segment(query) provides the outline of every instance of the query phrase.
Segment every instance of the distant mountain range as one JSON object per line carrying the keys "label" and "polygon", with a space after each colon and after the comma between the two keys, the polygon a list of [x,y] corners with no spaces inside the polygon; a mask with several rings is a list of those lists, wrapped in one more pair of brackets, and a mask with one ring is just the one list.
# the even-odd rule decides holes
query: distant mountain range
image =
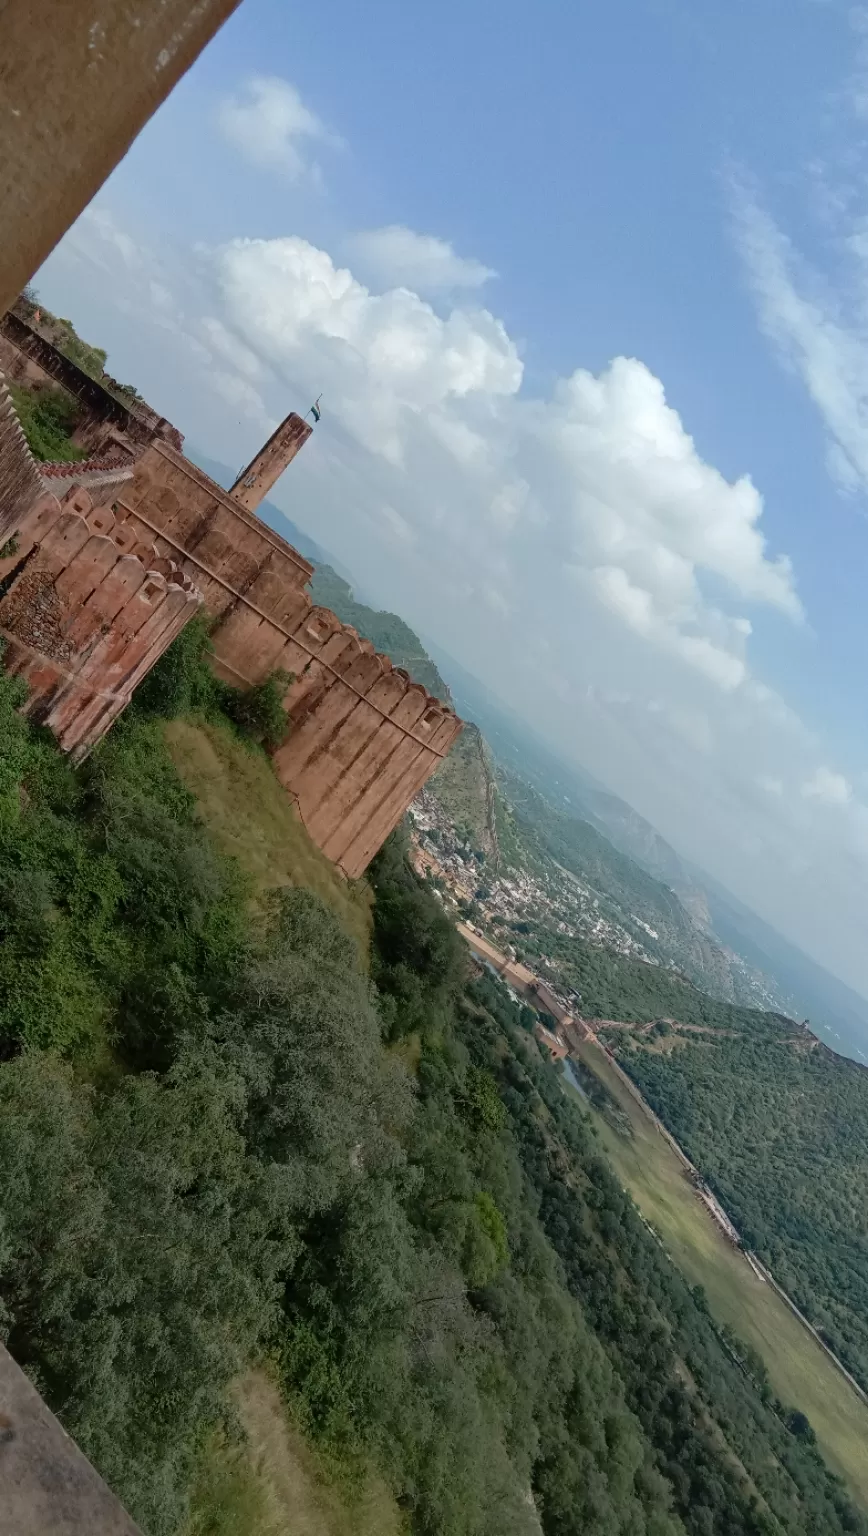
{"label": "distant mountain range", "polygon": [[779,978],[797,1000],[799,1016],[807,1018],[811,1028],[834,1050],[868,1064],[868,1001],[811,959],[712,878],[697,871],[695,875],[703,880],[715,934],[755,964]]}
{"label": "distant mountain range", "polygon": [[561,807],[570,807],[651,875],[674,891],[697,925],[775,983],[790,1013],[810,1020],[811,1026],[831,1047],[860,1060],[868,1060],[868,1001],[802,952],[707,873],[680,856],[648,821],[584,770],[566,763],[535,737],[521,719],[448,654],[429,642],[429,647],[449,681],[458,710],[477,721],[498,757]]}
{"label": "distant mountain range", "polygon": [[[648,821],[580,766],[567,763],[537,738],[517,714],[446,651],[430,640],[423,642],[398,615],[371,607],[356,598],[350,574],[273,503],[264,501],[258,514],[317,567],[309,588],[315,601],[331,608],[436,696],[453,702],[458,712],[478,727],[482,737],[468,737],[448,779],[450,797],[466,822],[495,824],[492,795],[498,790],[509,798],[532,831],[532,842],[559,856],[627,917],[631,912],[661,933],[661,941],[695,983],[713,995],[781,1010],[804,1019],[834,1049],[868,1062],[868,1001],[799,950],[706,873],[682,858]],[[191,459],[224,488],[232,483],[237,472],[189,447]]]}

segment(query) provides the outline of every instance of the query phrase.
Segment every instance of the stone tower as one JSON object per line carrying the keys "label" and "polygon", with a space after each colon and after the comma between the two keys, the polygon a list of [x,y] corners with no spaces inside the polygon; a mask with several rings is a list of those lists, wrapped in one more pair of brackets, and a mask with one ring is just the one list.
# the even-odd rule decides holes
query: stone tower
{"label": "stone tower", "polygon": [[234,500],[249,511],[255,510],[268,493],[311,434],[312,426],[295,412],[291,412],[251,462],[243,471],[231,488],[230,493]]}

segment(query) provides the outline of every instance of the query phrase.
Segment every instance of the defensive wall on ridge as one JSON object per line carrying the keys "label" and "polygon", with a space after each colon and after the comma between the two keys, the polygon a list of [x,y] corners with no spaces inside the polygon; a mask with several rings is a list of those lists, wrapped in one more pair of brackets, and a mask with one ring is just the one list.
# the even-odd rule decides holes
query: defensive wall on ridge
{"label": "defensive wall on ridge", "polygon": [[118,520],[111,506],[95,507],[86,489],[68,490],[62,501],[47,491],[36,498],[17,527],[14,551],[0,562],[0,637],[4,641],[3,669],[26,680],[29,690],[23,712],[52,729],[62,748],[78,760],[87,754],[126,706],[137,686],[202,602],[189,577],[139,536],[138,530]]}
{"label": "defensive wall on ridge", "polygon": [[[257,684],[278,668],[294,676],[284,700],[292,725],[287,739],[274,753],[274,766],[313,840],[351,879],[360,875],[463,728],[453,711],[430,694],[327,609],[314,605],[304,587],[314,568],[253,513],[165,442],[155,440],[138,461],[133,479],[117,500],[118,513],[142,540],[152,539],[160,553],[176,561],[202,594],[206,611],[214,618],[213,639],[217,672],[236,686]],[[285,440],[293,445],[306,437],[293,425]]]}
{"label": "defensive wall on ridge", "polygon": [[140,400],[127,403],[71,360],[33,325],[13,309],[0,316],[0,367],[8,380],[27,386],[51,384],[59,386],[77,402],[79,417],[73,436],[75,444],[96,453],[112,450],[134,460],[155,437],[164,438],[179,451],[183,448],[183,437],[173,425]]}
{"label": "defensive wall on ridge", "polygon": [[0,373],[0,547],[4,544],[14,532],[35,501],[43,492],[42,476],[27,444],[4,379]]}
{"label": "defensive wall on ridge", "polygon": [[[74,395],[83,414],[75,435],[98,451],[85,463],[36,464],[30,455],[5,386],[0,387],[0,546],[17,529],[18,552],[0,564],[0,632],[6,644],[4,666],[27,677],[31,690],[28,710],[51,726],[64,748],[79,758],[92,748],[200,600],[212,620],[215,670],[233,686],[250,687],[280,668],[292,676],[284,701],[291,725],[287,738],[274,753],[274,767],[315,843],[351,878],[359,877],[463,727],[453,712],[327,609],[315,606],[305,588],[314,568],[254,510],[312,433],[310,422],[291,412],[227,492],[183,455],[181,434],[139,401],[127,408],[14,311],[0,319],[0,360],[10,360],[16,377],[31,388],[50,379]],[[146,598],[162,611],[143,619]]]}

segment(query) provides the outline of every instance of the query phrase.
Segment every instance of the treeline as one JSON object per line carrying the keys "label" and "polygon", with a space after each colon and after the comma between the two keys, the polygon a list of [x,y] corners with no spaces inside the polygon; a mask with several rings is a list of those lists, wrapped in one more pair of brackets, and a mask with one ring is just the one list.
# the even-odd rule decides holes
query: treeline
{"label": "treeline", "polygon": [[868,1070],[835,1055],[791,1023],[771,1015],[733,1014],[726,1032],[705,1037],[700,1043],[683,1034],[673,1052],[658,1054],[626,1041],[619,1043],[625,1067],[723,1201],[749,1247],[760,1253],[780,1282],[856,1378],[868,1391]]}
{"label": "treeline", "polygon": [[[493,995],[500,987],[486,979],[475,989],[483,993],[488,1017],[479,1013],[472,1051],[497,1075],[527,1178],[537,1196],[543,1227],[564,1268],[569,1290],[578,1300],[624,1387],[625,1396],[653,1450],[653,1466],[664,1476],[686,1530],[692,1532],[864,1530],[864,1521],[823,1465],[805,1417],[772,1402],[764,1369],[752,1350],[712,1322],[701,1288],[691,1289],[642,1222],[599,1148],[588,1120],[562,1091],[555,1072],[522,1037],[510,999]],[[503,1052],[501,1030],[507,1028],[512,1050]]]}
{"label": "treeline", "polygon": [[267,1360],[293,1413],[346,1479],[371,1462],[386,1475],[414,1536],[740,1536],[832,1536],[866,1528],[808,1440],[778,1422],[720,1342],[703,1308],[658,1249],[609,1172],[591,1132],[496,983],[468,979],[466,953],[438,903],[412,872],[398,838],[385,847],[370,874],[375,897],[370,974],[333,913],[308,891],[285,890],[256,905],[237,867],[218,853],[164,747],[162,716],[197,707],[256,738],[264,733],[256,701],[212,691],[199,648],[189,639],[160,663],[147,694],[78,772],[16,713],[17,685],[0,678],[0,1329],[59,1416],[151,1536],[180,1530],[214,1425],[233,1433],[226,1389],[250,1360]]}
{"label": "treeline", "polygon": [[558,933],[553,928],[532,925],[519,942],[528,959],[554,959],[565,980],[581,994],[583,1010],[587,1017],[606,1018],[631,1023],[649,1022],[662,1017],[673,1017],[685,1023],[716,1028],[748,1026],[765,1029],[765,1022],[778,1016],[717,999],[700,990],[677,970],[670,967],[627,958],[576,937]]}

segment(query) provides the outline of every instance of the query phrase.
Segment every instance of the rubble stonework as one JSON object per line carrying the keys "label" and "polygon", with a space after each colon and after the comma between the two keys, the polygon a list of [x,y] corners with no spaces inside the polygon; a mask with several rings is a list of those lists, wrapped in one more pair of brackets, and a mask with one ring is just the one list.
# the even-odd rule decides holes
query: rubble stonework
{"label": "rubble stonework", "polygon": [[17,529],[15,551],[0,563],[0,632],[5,670],[25,678],[30,692],[22,708],[31,718],[50,727],[62,748],[77,761],[87,754],[126,706],[135,689],[202,602],[190,578],[116,517],[111,507],[94,507],[90,495],[81,488],[67,492],[62,501],[46,492],[33,505]]}

